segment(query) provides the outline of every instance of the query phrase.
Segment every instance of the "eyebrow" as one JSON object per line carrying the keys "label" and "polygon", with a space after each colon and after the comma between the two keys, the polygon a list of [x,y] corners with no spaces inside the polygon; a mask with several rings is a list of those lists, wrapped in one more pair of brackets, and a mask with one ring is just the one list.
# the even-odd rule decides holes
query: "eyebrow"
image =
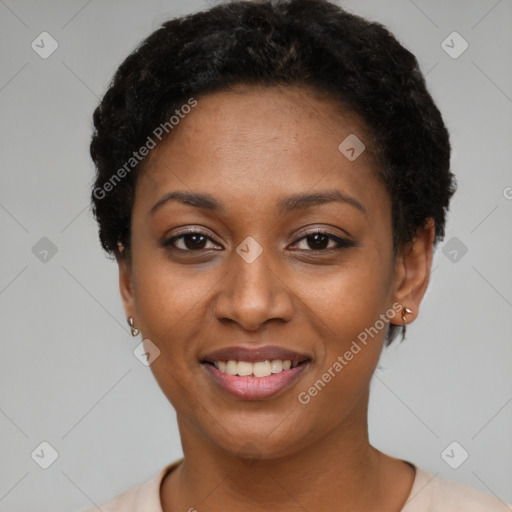
{"label": "eyebrow", "polygon": [[[358,209],[366,215],[367,211],[361,203],[353,197],[336,190],[328,190],[319,192],[295,194],[279,200],[277,204],[279,209],[280,213],[287,213],[333,202],[339,202],[350,205]],[[178,191],[173,191],[163,196],[150,210],[149,214],[152,215],[161,207],[166,203],[170,201],[177,201],[194,207],[212,212],[220,213],[226,211],[224,205],[212,196],[208,194],[203,194]]]}
{"label": "eyebrow", "polygon": [[306,193],[293,195],[282,199],[278,202],[279,209],[281,213],[287,213],[301,209],[305,209],[312,206],[326,204],[332,202],[339,202],[351,205],[359,210],[366,215],[367,211],[361,203],[353,197],[343,193],[338,190],[328,190],[315,193]]}
{"label": "eyebrow", "polygon": [[214,212],[222,212],[226,210],[221,203],[212,196],[206,194],[192,193],[188,192],[174,191],[163,196],[150,210],[149,214],[152,215],[161,207],[166,203],[173,200],[201,209]]}

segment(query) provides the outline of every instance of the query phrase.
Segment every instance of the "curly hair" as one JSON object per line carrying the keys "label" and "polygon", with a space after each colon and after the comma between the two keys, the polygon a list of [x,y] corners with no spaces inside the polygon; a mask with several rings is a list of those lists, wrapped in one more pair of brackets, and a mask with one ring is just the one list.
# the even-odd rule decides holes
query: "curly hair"
{"label": "curly hair", "polygon": [[111,256],[119,251],[119,243],[129,251],[131,216],[136,180],[143,167],[144,159],[139,159],[137,150],[150,140],[150,135],[193,98],[240,84],[262,86],[284,85],[304,87],[333,96],[341,108],[355,113],[362,119],[371,137],[378,161],[375,171],[385,185],[391,200],[394,253],[412,239],[419,228],[431,217],[435,223],[435,244],[444,237],[445,221],[450,199],[456,188],[455,178],[450,171],[450,147],[449,136],[441,115],[428,91],[416,58],[382,25],[357,16],[326,0],[253,0],[224,3],[203,11],[168,21],[141,43],[121,64],[101,102],[94,112],[94,130],[90,150],[97,172],[92,194],[92,209],[99,226],[99,235],[102,246]]}

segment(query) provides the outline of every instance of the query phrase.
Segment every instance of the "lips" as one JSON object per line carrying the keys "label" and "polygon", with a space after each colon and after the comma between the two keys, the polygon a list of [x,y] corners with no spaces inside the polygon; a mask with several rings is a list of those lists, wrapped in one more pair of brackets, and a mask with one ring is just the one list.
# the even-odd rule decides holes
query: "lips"
{"label": "lips", "polygon": [[207,374],[218,387],[236,397],[248,400],[259,400],[271,398],[283,392],[292,386],[307,367],[312,360],[308,355],[285,349],[280,346],[267,346],[248,348],[238,346],[219,349],[201,357],[200,361]]}

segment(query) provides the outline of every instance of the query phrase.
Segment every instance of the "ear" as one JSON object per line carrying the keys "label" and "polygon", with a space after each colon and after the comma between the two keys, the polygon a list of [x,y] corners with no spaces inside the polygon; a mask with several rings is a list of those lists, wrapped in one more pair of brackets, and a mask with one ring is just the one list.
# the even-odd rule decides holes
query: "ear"
{"label": "ear", "polygon": [[127,251],[119,242],[118,247],[118,251],[116,251],[115,256],[118,266],[119,272],[119,284],[121,297],[127,318],[131,316],[134,318],[134,324],[137,325],[137,320],[135,316],[135,304],[132,274],[132,268],[130,251]]}
{"label": "ear", "polygon": [[[433,253],[433,247],[435,236],[435,226],[433,218],[428,218],[422,227],[418,229],[415,236],[411,242],[405,246],[396,259],[395,272],[395,301],[399,302],[403,307],[409,308],[412,312],[407,315],[406,323],[409,323],[417,317],[420,305],[429,283]],[[402,325],[401,314],[397,323]]]}

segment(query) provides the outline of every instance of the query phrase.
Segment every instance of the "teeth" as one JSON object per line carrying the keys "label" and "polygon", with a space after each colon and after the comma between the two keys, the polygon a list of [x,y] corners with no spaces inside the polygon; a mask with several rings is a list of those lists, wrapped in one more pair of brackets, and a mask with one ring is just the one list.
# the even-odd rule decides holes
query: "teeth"
{"label": "teeth", "polygon": [[228,374],[232,375],[236,375],[237,374],[238,364],[236,361],[231,360],[226,362],[226,368],[225,372]]}
{"label": "teeth", "polygon": [[272,374],[270,361],[266,360],[267,361],[260,362],[256,362],[252,364],[253,370],[252,368],[252,373],[253,373],[255,377],[263,377],[268,376]]}
{"label": "teeth", "polygon": [[283,369],[283,365],[281,360],[273,360],[271,363],[271,372],[274,373],[280,373]]}
{"label": "teeth", "polygon": [[252,374],[253,372],[253,363],[249,362],[241,361],[238,362],[238,367],[237,371],[238,375],[243,376],[248,376]]}
{"label": "teeth", "polygon": [[298,361],[292,364],[290,360],[269,360],[254,362],[228,360],[230,361],[216,361],[214,364],[216,368],[223,372],[231,375],[264,377],[290,369],[290,368],[298,366]]}

